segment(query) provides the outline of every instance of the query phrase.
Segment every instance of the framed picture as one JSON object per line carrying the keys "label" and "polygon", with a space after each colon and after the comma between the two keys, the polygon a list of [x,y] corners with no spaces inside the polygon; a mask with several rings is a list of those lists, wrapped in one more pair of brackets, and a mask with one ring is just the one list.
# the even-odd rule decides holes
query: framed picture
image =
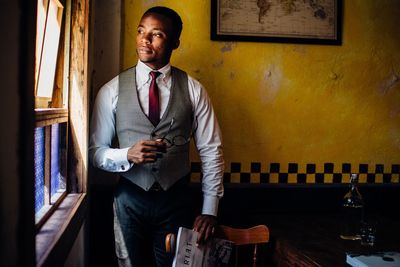
{"label": "framed picture", "polygon": [[341,45],[342,7],[342,0],[211,0],[211,40],[238,41],[273,42]]}

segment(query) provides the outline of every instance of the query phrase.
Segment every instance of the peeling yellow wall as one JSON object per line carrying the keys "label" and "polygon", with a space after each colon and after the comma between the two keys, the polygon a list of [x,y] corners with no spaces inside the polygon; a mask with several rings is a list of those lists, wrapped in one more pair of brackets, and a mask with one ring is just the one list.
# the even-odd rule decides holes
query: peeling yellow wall
{"label": "peeling yellow wall", "polygon": [[[384,164],[384,173],[390,173],[392,164],[400,164],[400,0],[354,0],[344,1],[343,28],[343,44],[339,46],[305,45],[273,43],[223,42],[210,40],[210,1],[199,0],[183,1],[143,1],[125,1],[125,19],[123,67],[128,68],[136,63],[135,44],[136,28],[142,13],[148,8],[155,5],[163,5],[173,8],[181,15],[184,25],[180,47],[173,55],[172,64],[185,70],[205,86],[213,102],[223,132],[226,166],[228,173],[231,162],[240,162],[242,172],[249,172],[251,162],[259,162],[263,171],[268,172],[269,164],[273,162],[281,164],[281,168],[287,172],[287,163],[298,163],[299,171],[304,173],[306,164],[311,163],[316,164],[317,172],[323,172],[324,163],[332,163],[336,166],[334,172],[341,172],[342,163],[352,163],[352,172],[358,172],[358,164],[368,164],[369,172],[375,172],[375,164]],[[394,175],[391,182],[398,182],[398,175]]]}

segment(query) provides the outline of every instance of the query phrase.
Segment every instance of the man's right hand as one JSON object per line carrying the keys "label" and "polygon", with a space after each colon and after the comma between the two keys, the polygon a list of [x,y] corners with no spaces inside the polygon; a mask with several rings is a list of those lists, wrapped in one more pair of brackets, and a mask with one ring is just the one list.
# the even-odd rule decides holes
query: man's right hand
{"label": "man's right hand", "polygon": [[129,162],[131,162],[135,164],[142,164],[154,162],[156,161],[159,156],[160,158],[160,153],[165,153],[166,151],[166,144],[160,140],[143,140],[139,141],[130,148],[129,148],[127,157]]}

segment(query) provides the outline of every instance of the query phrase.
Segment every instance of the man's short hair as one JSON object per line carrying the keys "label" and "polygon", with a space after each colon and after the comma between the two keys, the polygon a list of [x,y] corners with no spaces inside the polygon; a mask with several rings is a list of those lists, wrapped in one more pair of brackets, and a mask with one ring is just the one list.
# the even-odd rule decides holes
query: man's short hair
{"label": "man's short hair", "polygon": [[175,38],[179,40],[182,31],[183,25],[181,18],[176,11],[173,10],[169,8],[162,6],[157,6],[149,9],[143,14],[143,17],[149,14],[150,13],[154,13],[162,15],[170,19],[172,23],[173,33]]}

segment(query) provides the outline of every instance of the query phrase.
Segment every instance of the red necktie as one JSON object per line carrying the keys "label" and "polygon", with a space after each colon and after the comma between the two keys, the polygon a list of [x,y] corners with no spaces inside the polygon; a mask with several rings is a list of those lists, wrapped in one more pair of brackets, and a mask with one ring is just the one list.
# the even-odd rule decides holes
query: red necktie
{"label": "red necktie", "polygon": [[159,96],[158,87],[156,81],[157,75],[158,77],[161,73],[159,72],[154,71],[150,72],[151,79],[152,78],[149,89],[149,119],[155,127],[159,122],[160,120],[160,115]]}

